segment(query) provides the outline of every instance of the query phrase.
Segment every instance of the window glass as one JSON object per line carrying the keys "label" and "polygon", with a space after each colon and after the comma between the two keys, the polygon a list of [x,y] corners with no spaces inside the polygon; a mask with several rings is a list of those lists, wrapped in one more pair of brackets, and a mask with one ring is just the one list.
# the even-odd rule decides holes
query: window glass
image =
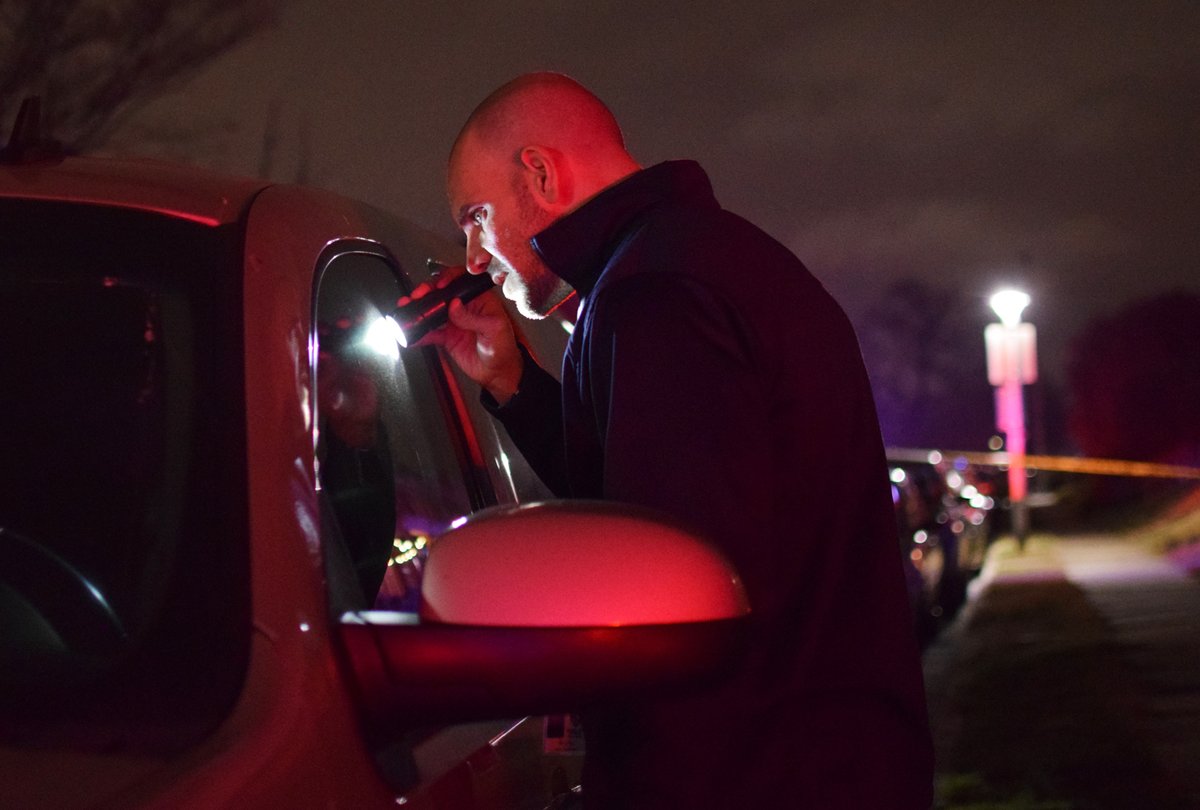
{"label": "window glass", "polygon": [[[338,612],[356,607],[412,611],[418,607],[420,572],[429,538],[447,530],[453,521],[469,513],[473,505],[460,439],[453,421],[437,355],[433,349],[400,349],[393,339],[376,332],[380,319],[404,292],[390,259],[370,253],[342,251],[328,262],[319,280],[316,308],[318,343],[317,392],[318,461],[323,522],[332,538],[326,545],[329,553],[342,556],[329,565],[334,610]],[[353,587],[347,588],[346,568],[353,568]]]}
{"label": "window glass", "polygon": [[75,743],[112,749],[181,745],[214,726],[231,706],[241,684],[248,647],[249,612],[240,346],[240,239],[232,228],[213,228],[161,215],[92,206],[5,200],[0,202],[0,735],[7,741]]}
{"label": "window glass", "polygon": [[[407,289],[391,260],[368,252],[353,252],[353,243],[342,245],[321,276],[316,297],[318,346],[317,383],[318,463],[328,579],[334,614],[364,608],[410,612],[418,609],[420,580],[428,539],[443,533],[470,510],[502,501],[508,503],[548,494],[504,433],[478,403],[477,385],[459,377],[460,396],[450,384],[456,371],[433,349],[401,349],[385,335],[375,340],[371,329]],[[542,719],[517,724],[517,720],[395,730],[395,738],[382,734],[371,742],[380,772],[397,791],[424,790],[439,796],[463,765],[463,759],[478,750],[501,751],[505,763],[490,775],[491,787],[474,786],[486,806],[544,806],[549,799],[550,769],[578,775],[578,757],[540,757]],[[503,749],[492,747],[491,740],[507,739]]]}

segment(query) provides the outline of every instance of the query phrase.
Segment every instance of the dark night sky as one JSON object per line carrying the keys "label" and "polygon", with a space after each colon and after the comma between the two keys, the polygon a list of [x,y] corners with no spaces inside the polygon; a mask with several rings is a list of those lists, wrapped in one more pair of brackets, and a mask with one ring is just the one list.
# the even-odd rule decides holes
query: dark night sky
{"label": "dark night sky", "polygon": [[[565,2],[513,0],[502,5],[308,0],[288,5],[278,27],[218,61],[174,96],[140,110],[117,136],[115,147],[184,157],[223,169],[306,181],[370,201],[439,231],[452,233],[441,184],[445,154],[464,117],[493,87],[528,69],[558,69],[582,80],[610,104],[623,124],[630,149],[643,164],[684,156],[700,160],[711,174],[719,199],[790,246],[855,316],[895,278],[910,276],[959,287],[980,310],[1001,282],[1020,281],[1035,299],[1027,315],[1039,326],[1044,369],[1056,376],[1066,340],[1088,319],[1128,300],[1179,286],[1200,290],[1198,214],[1200,199],[1200,3],[1193,2],[747,2]],[[263,162],[268,131],[278,145]]]}

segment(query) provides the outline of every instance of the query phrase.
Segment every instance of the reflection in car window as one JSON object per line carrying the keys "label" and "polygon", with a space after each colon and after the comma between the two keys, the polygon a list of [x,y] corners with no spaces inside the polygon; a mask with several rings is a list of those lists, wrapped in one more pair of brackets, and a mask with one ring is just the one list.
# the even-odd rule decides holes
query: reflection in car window
{"label": "reflection in car window", "polygon": [[[340,536],[330,539],[348,555],[363,607],[410,611],[418,607],[420,572],[429,538],[446,530],[453,521],[471,511],[471,499],[435,367],[436,357],[430,349],[401,351],[394,341],[376,339],[372,328],[404,292],[388,259],[368,253],[342,252],[327,263],[319,281],[316,304],[318,461],[323,523]],[[355,606],[338,598],[337,581],[331,583],[336,613]],[[332,580],[338,568],[330,565]]]}
{"label": "reflection in car window", "polygon": [[0,200],[0,719],[0,736],[7,740],[156,748],[184,742],[220,722],[241,687],[248,647],[249,584],[246,546],[241,368],[239,238],[233,228],[214,228],[161,215],[60,203]]}

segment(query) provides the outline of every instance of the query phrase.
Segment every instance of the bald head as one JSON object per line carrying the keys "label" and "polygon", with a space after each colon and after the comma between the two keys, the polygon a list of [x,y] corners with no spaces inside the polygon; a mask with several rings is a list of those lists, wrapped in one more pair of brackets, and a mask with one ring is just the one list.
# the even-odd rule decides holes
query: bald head
{"label": "bald head", "polygon": [[639,168],[626,151],[622,133],[614,116],[601,100],[576,81],[562,74],[541,72],[521,76],[505,84],[488,96],[471,114],[455,142],[449,161],[451,174],[464,163],[474,164],[481,160],[488,160],[519,169],[522,149],[532,146],[543,148],[564,161],[564,167],[569,169],[577,193],[586,198]]}
{"label": "bald head", "polygon": [[466,237],[466,266],[470,273],[488,273],[525,316],[542,318],[570,296],[572,287],[548,268],[531,243],[534,236],[605,189],[639,169],[625,149],[621,132],[611,112],[590,92],[573,80],[559,74],[537,73],[519,77],[495,91],[471,115],[453,146],[447,172],[447,191],[452,215]]}
{"label": "bald head", "polygon": [[530,143],[538,143],[578,152],[624,150],[623,137],[616,119],[600,99],[573,79],[557,73],[532,73],[514,79],[493,92],[473,112],[464,126],[456,145],[471,133],[507,152]]}

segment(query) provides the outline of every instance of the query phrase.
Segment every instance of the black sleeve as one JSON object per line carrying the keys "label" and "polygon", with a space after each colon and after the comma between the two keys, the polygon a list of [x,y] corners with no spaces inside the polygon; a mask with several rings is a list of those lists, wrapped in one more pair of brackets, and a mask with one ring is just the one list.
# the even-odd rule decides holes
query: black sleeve
{"label": "black sleeve", "polygon": [[502,406],[485,390],[481,392],[480,400],[485,409],[500,421],[531,467],[547,487],[558,497],[569,497],[570,489],[566,471],[562,411],[561,385],[553,376],[538,365],[523,346],[519,346],[525,361],[517,393]]}

